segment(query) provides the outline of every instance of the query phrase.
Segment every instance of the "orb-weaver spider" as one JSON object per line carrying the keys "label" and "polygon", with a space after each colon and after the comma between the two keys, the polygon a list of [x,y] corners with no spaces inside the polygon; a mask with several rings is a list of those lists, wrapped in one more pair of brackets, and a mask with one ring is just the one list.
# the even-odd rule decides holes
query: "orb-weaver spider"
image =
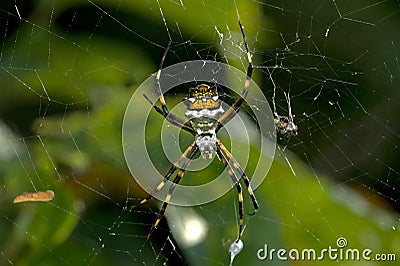
{"label": "orb-weaver spider", "polygon": [[[242,234],[243,226],[243,201],[242,188],[239,181],[242,177],[254,205],[254,210],[250,215],[255,214],[259,207],[248,178],[244,171],[229,151],[216,136],[217,132],[236,115],[247,96],[253,69],[252,61],[243,27],[239,20],[239,24],[242,35],[248,61],[248,66],[246,79],[244,84],[244,88],[240,97],[227,111],[223,110],[216,87],[211,87],[205,84],[201,84],[189,89],[188,98],[183,99],[187,108],[184,115],[190,120],[186,122],[182,119],[169,112],[161,89],[160,80],[161,73],[164,61],[171,45],[170,41],[162,56],[158,71],[155,78],[155,86],[158,94],[158,98],[161,104],[161,108],[157,106],[144,94],[145,98],[154,108],[159,113],[168,121],[172,124],[179,127],[195,136],[195,139],[172,166],[159,184],[147,197],[140,201],[139,205],[143,204],[153,197],[156,193],[162,189],[175,171],[180,168],[170,187],[160,211],[146,238],[145,243],[146,243],[162,218],[175,188],[183,176],[189,164],[197,152],[200,150],[201,156],[205,159],[211,159],[214,151],[222,162],[229,175],[236,186],[238,192],[239,210],[239,229],[238,236],[236,241],[239,241]],[[239,173],[240,178],[237,177],[232,167]],[[178,166],[186,159],[181,167]]]}

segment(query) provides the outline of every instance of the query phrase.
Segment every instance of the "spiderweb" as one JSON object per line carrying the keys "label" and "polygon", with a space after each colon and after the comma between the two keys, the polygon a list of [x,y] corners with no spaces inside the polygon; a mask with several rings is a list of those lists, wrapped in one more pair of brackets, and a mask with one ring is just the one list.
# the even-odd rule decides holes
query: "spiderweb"
{"label": "spiderweb", "polygon": [[[400,79],[399,47],[400,3],[396,1],[157,1],[20,1],[2,1],[0,12],[0,67],[1,71],[0,124],[0,205],[0,265],[68,264],[81,265],[126,265],[151,264],[229,265],[228,248],[237,237],[238,211],[237,193],[234,188],[220,199],[200,206],[184,207],[170,205],[158,228],[147,243],[142,245],[161,206],[157,199],[131,210],[146,194],[132,178],[124,158],[121,128],[125,109],[136,87],[155,72],[168,41],[172,40],[172,46],[165,62],[166,66],[189,60],[212,60],[227,63],[245,72],[248,64],[237,20],[242,21],[254,62],[253,79],[263,91],[274,115],[292,117],[299,130],[295,136],[279,136],[274,161],[265,181],[255,192],[261,210],[254,216],[245,216],[243,238],[244,248],[234,259],[234,264],[266,264],[256,254],[263,247],[293,249],[339,247],[339,237],[345,238],[348,247],[362,250],[368,248],[380,254],[399,254],[399,201],[400,189],[398,108]],[[154,111],[148,119],[146,138],[153,163],[163,175],[173,163],[163,156],[159,128],[164,120]],[[48,202],[12,203],[13,199],[25,191],[33,192],[53,190],[56,198]],[[184,182],[213,176],[225,171],[216,159],[201,175],[189,172]],[[165,97],[170,108],[184,99],[188,88],[183,86],[168,93]],[[324,261],[310,260],[306,265],[356,263],[327,257]],[[257,129],[257,122],[248,105],[240,110],[248,115],[247,127]],[[304,265],[304,260],[279,260],[275,256],[270,265]],[[179,140],[181,152],[194,138],[182,133]],[[226,102],[233,103],[238,96],[224,90]],[[252,210],[251,200],[244,193],[245,211]],[[245,169],[251,178],[254,166],[250,163]],[[379,265],[392,263],[373,260],[367,265]],[[256,108],[266,100],[254,99]],[[261,152],[252,146],[255,154]]]}

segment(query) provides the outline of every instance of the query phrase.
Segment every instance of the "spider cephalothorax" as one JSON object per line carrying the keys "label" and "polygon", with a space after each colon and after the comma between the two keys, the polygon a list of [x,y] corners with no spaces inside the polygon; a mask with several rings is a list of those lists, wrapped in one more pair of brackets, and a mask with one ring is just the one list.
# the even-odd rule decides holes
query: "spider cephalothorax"
{"label": "spider cephalothorax", "polygon": [[243,228],[243,201],[242,188],[240,182],[242,178],[253,203],[254,210],[251,214],[257,213],[258,208],[258,204],[251,188],[250,181],[244,171],[230,152],[217,137],[218,131],[236,115],[246,98],[251,79],[253,67],[243,27],[239,21],[239,24],[245,46],[247,58],[249,62],[246,78],[241,96],[231,107],[226,110],[222,110],[222,103],[217,91],[217,87],[201,84],[189,89],[189,96],[183,100],[187,108],[185,114],[189,121],[187,121],[169,112],[161,89],[160,81],[162,66],[171,44],[169,43],[162,57],[159,68],[155,80],[155,86],[158,94],[158,98],[161,104],[161,108],[157,106],[145,95],[144,96],[153,106],[156,111],[172,124],[192,134],[195,138],[191,145],[184,151],[180,157],[171,167],[157,187],[144,199],[138,204],[143,204],[153,197],[158,191],[162,189],[175,171],[179,169],[175,177],[156,220],[146,238],[147,241],[157,226],[164,213],[176,186],[180,181],[184,174],[189,164],[199,150],[203,158],[211,159],[214,152],[223,164],[233,182],[234,182],[238,192],[239,222],[239,231],[237,241],[238,242],[241,236]]}
{"label": "spider cephalothorax", "polygon": [[188,98],[185,99],[185,102],[188,108],[188,110],[198,110],[207,109],[212,110],[220,108],[221,104],[217,90],[216,86],[210,87],[209,85],[205,84],[200,84],[193,88],[190,88]]}

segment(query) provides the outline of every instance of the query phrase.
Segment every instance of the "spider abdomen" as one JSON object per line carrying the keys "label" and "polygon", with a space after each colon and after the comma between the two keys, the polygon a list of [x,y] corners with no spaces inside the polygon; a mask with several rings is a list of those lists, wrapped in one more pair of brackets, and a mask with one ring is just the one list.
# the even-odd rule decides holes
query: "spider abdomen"
{"label": "spider abdomen", "polygon": [[214,151],[216,147],[216,130],[218,123],[218,121],[212,118],[208,117],[199,117],[197,118],[192,118],[190,121],[191,124],[196,133],[196,143],[200,150],[201,154],[204,159],[211,159]]}
{"label": "spider abdomen", "polygon": [[205,133],[207,134],[201,134],[196,136],[196,143],[198,147],[200,150],[201,154],[204,159],[211,159],[212,157],[213,152],[216,148],[216,137],[215,133],[213,134]]}

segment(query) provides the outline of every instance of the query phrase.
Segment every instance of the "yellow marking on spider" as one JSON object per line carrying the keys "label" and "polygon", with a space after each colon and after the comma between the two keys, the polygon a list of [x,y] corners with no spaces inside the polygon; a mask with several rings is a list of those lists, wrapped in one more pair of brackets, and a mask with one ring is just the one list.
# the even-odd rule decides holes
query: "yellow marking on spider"
{"label": "yellow marking on spider", "polygon": [[154,228],[158,228],[157,227],[161,219],[159,217],[154,224]]}
{"label": "yellow marking on spider", "polygon": [[248,80],[247,78],[245,82],[245,87],[247,88],[249,86],[250,82],[249,78]]}
{"label": "yellow marking on spider", "polygon": [[141,204],[145,204],[143,203],[147,202],[147,199],[143,199],[140,203]]}
{"label": "yellow marking on spider", "polygon": [[162,182],[158,185],[156,189],[159,190],[163,189],[161,188],[164,187],[165,183],[164,181]]}
{"label": "yellow marking on spider", "polygon": [[242,202],[243,202],[243,197],[242,193],[239,193],[238,198],[239,196],[239,201]]}
{"label": "yellow marking on spider", "polygon": [[205,101],[201,100],[203,99],[199,99],[189,104],[189,108],[190,110],[213,109],[219,108],[221,103],[212,99],[208,99]]}
{"label": "yellow marking on spider", "polygon": [[252,63],[252,58],[250,53],[248,51],[247,56],[249,63]]}
{"label": "yellow marking on spider", "polygon": [[171,196],[171,195],[169,192],[166,197],[165,202],[169,203]]}
{"label": "yellow marking on spider", "polygon": [[162,105],[166,105],[166,103],[164,97],[161,95],[159,98],[160,101]]}

